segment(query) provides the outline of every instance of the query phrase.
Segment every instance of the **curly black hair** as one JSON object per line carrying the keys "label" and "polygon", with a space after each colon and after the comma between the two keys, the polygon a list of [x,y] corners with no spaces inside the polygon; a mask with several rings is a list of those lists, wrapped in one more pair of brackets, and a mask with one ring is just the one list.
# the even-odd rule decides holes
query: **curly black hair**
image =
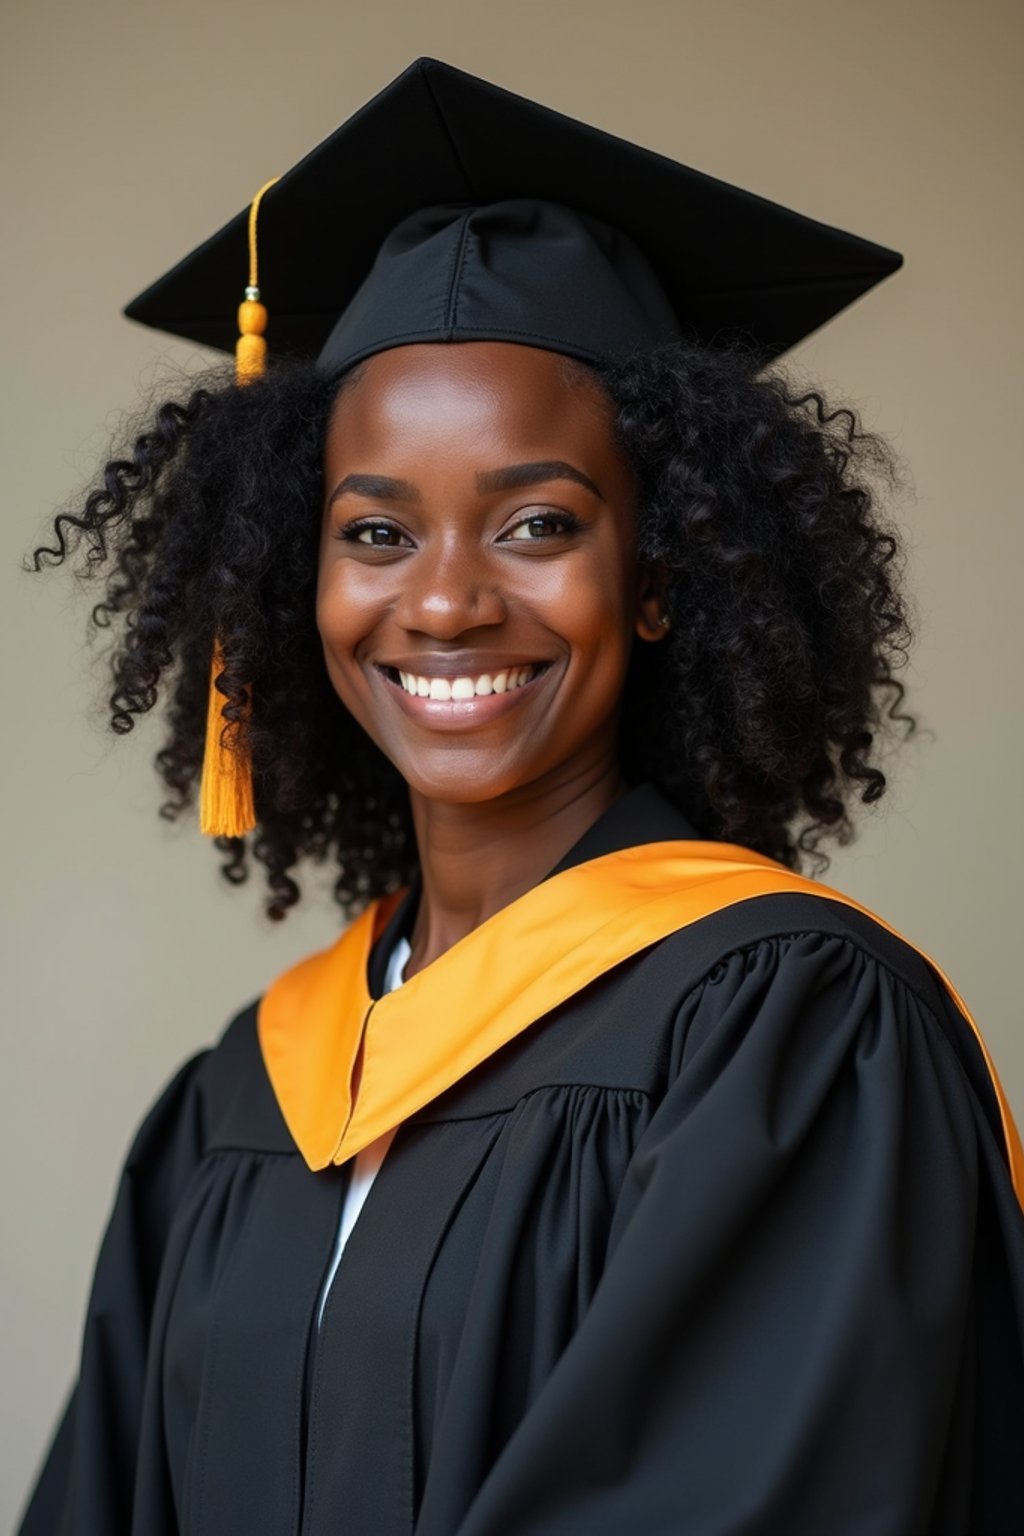
{"label": "curly black hair", "polygon": [[[848,406],[831,409],[817,389],[798,390],[779,367],[759,368],[749,350],[672,343],[611,368],[569,363],[604,388],[635,482],[639,557],[668,566],[671,632],[663,644],[636,646],[622,715],[622,767],[628,781],[650,780],[684,811],[704,837],[740,843],[797,869],[809,858],[817,875],[829,864],[821,840],[851,841],[850,801],[878,801],[887,780],[874,757],[886,728],[916,729],[894,671],[906,663],[911,632],[902,580],[905,550],[884,512],[885,495],[900,484],[895,454]],[[400,775],[340,703],[329,682],[315,620],[324,441],[333,402],[361,369],[331,380],[309,362],[281,361],[259,381],[239,387],[220,370],[196,381],[186,402],[160,404],[83,502],[53,518],[53,542],[33,550],[31,569],[62,563],[84,543],[79,576],[105,576],[105,597],[90,610],[96,629],[120,625],[111,652],[110,726],[123,734],[164,695],[168,733],[154,761],[167,792],[160,814],[173,820],[194,802],[203,756],[211,650],[216,632],[226,657],[220,686],[251,758],[259,827],[251,838],[217,838],[227,879],[245,881],[251,857],[266,867],[268,916],[281,919],[301,896],[295,870],[302,859],[336,862],[335,897],[348,915],[412,877],[417,860],[407,789]]]}

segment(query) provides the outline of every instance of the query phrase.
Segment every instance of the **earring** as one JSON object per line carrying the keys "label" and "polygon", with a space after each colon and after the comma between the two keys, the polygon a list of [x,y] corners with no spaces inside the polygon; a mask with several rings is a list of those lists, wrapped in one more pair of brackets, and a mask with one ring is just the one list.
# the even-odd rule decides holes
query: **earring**
{"label": "earring", "polygon": [[669,629],[671,622],[671,620],[668,614],[663,614],[657,621],[660,628]]}

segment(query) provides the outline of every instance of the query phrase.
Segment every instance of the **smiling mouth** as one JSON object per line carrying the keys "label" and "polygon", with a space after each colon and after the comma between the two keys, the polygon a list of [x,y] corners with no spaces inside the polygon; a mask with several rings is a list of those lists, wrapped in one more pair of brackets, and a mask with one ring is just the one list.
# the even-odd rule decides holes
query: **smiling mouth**
{"label": "smiling mouth", "polygon": [[408,672],[389,666],[378,666],[377,670],[391,683],[412,697],[438,702],[457,702],[514,692],[526,687],[550,668],[550,662],[535,662],[510,667],[489,673],[446,677],[428,676]]}

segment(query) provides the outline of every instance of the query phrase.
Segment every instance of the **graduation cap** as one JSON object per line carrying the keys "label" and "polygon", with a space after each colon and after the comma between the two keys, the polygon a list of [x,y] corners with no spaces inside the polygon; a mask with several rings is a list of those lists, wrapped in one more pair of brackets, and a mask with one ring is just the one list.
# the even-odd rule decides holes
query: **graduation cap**
{"label": "graduation cap", "polygon": [[[262,202],[259,255],[262,293],[271,317],[271,350],[315,357],[337,369],[405,340],[522,339],[589,359],[614,358],[682,331],[708,346],[738,332],[752,339],[767,359],[792,346],[901,265],[898,253],[807,217],[527,100],[437,60],[421,57],[273,185]],[[235,346],[234,311],[247,261],[247,213],[243,211],[127,306],[127,317],[216,349]]]}
{"label": "graduation cap", "polygon": [[[332,375],[385,349],[412,343],[502,340],[537,346],[592,362],[615,361],[678,336],[713,348],[742,336],[767,363],[901,266],[898,253],[829,226],[532,102],[432,58],[418,59],[243,211],[127,306],[127,317],[216,349],[235,346],[234,305],[248,263],[249,285],[240,311],[239,376],[259,371],[267,328],[274,353],[312,357]],[[210,757],[222,700],[212,687],[201,816],[205,830],[237,835],[255,825],[250,785],[240,801],[238,753]],[[260,216],[257,272],[256,216]]]}

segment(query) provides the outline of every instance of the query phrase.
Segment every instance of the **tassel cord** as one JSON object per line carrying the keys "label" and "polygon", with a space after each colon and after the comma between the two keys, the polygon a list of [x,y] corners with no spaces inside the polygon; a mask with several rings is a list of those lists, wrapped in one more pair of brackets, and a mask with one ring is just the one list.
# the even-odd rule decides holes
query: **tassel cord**
{"label": "tassel cord", "polygon": [[[211,663],[204,756],[200,789],[200,827],[205,836],[239,838],[254,830],[257,825],[250,754],[240,740],[240,724],[251,717],[251,693],[247,690],[240,721],[228,721],[224,715],[226,700],[215,684],[226,668],[221,637],[215,636]],[[257,231],[260,206],[265,193],[278,178],[273,178],[260,189],[250,204],[248,222],[249,279],[244,298],[238,310],[239,337],[236,346],[236,381],[244,385],[262,376],[266,368],[268,314],[260,299]]]}

